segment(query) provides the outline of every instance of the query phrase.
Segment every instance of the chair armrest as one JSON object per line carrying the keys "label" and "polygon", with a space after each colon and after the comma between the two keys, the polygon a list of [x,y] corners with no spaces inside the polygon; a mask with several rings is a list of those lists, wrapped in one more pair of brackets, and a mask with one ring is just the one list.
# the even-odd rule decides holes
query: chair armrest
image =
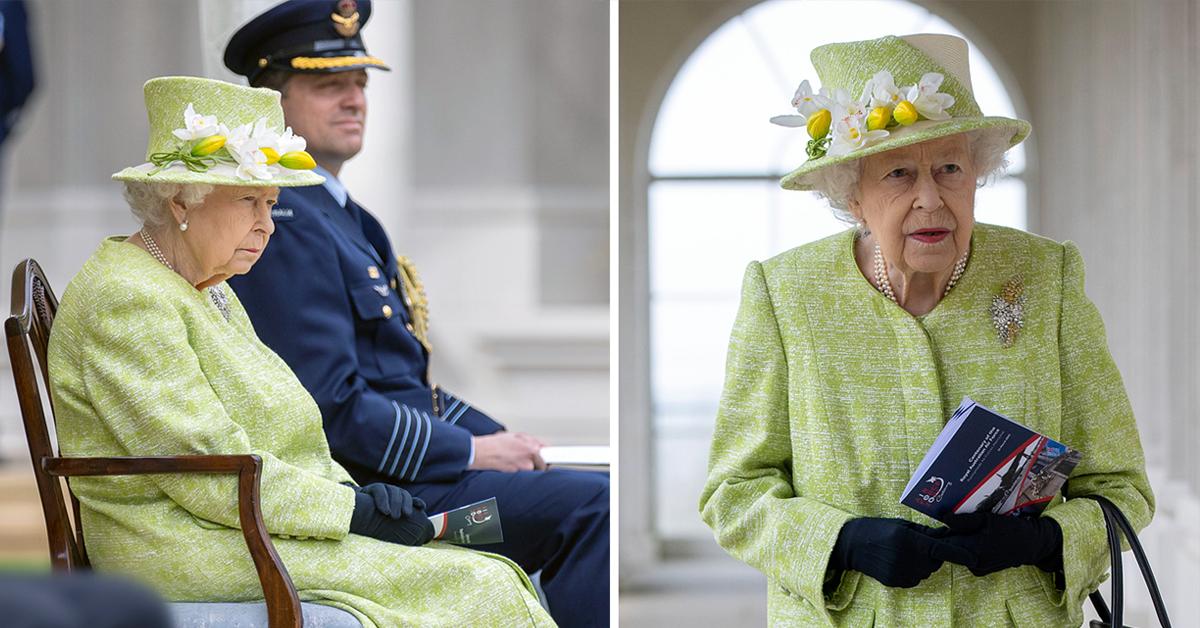
{"label": "chair armrest", "polygon": [[41,459],[41,467],[51,475],[64,477],[130,475],[169,473],[238,473],[238,509],[240,525],[259,577],[267,607],[269,628],[302,628],[302,619],[300,601],[289,575],[273,546],[262,518],[259,494],[262,463],[260,456],[245,454],[241,455],[205,455],[138,457],[47,457]]}

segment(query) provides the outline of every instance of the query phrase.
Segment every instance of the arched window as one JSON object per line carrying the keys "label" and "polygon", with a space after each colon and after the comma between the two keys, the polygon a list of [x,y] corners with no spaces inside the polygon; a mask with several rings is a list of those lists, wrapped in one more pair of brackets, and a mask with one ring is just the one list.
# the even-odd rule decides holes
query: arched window
{"label": "arched window", "polygon": [[[657,116],[650,143],[648,205],[652,415],[655,531],[659,539],[670,542],[712,538],[695,514],[723,378],[727,341],[737,308],[743,270],[750,260],[760,260],[846,228],[813,193],[781,191],[778,178],[803,163],[807,136],[802,129],[787,129],[767,123],[772,115],[789,113],[792,93],[803,78],[817,88],[821,83],[808,58],[812,48],[823,43],[871,39],[889,34],[945,33],[963,36],[955,27],[923,7],[901,0],[861,2],[767,0],[728,20],[696,49],[673,80]],[[1024,229],[1027,223],[1024,145],[1010,151],[1007,176],[978,191],[975,219]],[[1012,99],[991,64],[971,45],[970,62],[974,94],[985,114],[1017,117]]]}

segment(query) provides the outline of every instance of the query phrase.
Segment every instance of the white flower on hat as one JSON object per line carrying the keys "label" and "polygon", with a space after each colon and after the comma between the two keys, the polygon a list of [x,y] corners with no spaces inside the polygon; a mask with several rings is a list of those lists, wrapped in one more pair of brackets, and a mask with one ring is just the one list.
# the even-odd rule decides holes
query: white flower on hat
{"label": "white flower on hat", "polygon": [[870,94],[864,94],[862,101],[866,102],[869,98],[871,108],[884,106],[889,107],[894,107],[904,99],[902,91],[895,84],[892,74],[886,70],[881,70],[866,84]]}
{"label": "white flower on hat", "polygon": [[[836,127],[836,122],[845,121],[851,126],[856,126],[865,121],[867,114],[867,110],[864,104],[857,100],[852,99],[848,91],[838,88],[833,93],[833,105],[832,112]],[[855,119],[853,123],[848,122],[851,119]]]}
{"label": "white flower on hat", "polygon": [[303,137],[295,135],[289,126],[282,134],[266,129],[258,138],[259,150],[263,152],[267,159],[268,164],[273,165],[279,162],[282,156],[297,151],[304,151],[306,147],[306,141]]}
{"label": "white flower on hat", "polygon": [[[239,178],[247,180],[252,179],[268,180],[273,178],[274,172],[267,162],[267,156],[261,151],[259,142],[265,125],[265,119],[261,119],[252,127],[248,124],[242,125],[228,132],[225,147],[238,165],[235,173]],[[253,134],[256,129],[259,133],[258,138]]]}
{"label": "white flower on hat", "polygon": [[833,103],[826,89],[822,88],[819,92],[814,94],[808,80],[803,80],[797,89],[791,103],[800,115],[785,115],[775,116],[770,119],[772,123],[788,127],[801,127],[806,126],[809,117],[822,110],[830,109]]}
{"label": "white flower on hat", "polygon": [[814,94],[808,80],[803,80],[797,90],[792,101],[792,105],[803,115],[807,117],[822,109],[828,109],[832,103],[827,89],[821,88],[818,93]]}
{"label": "white flower on hat", "polygon": [[865,117],[849,115],[837,119],[833,129],[832,141],[826,154],[834,157],[847,154],[888,137],[890,133],[885,130],[867,130]]}
{"label": "white flower on hat", "polygon": [[261,119],[250,136],[266,160],[265,163],[272,168],[272,173],[278,173],[278,168],[283,168],[291,170],[309,170],[314,168],[316,164],[312,157],[305,150],[307,141],[301,136],[295,135],[289,126],[282,134],[277,133],[266,126],[265,119]]}
{"label": "white flower on hat", "polygon": [[279,135],[277,150],[282,154],[295,151],[305,151],[307,145],[306,140],[301,136],[295,135],[290,127],[287,127],[283,134]]}
{"label": "white flower on hat", "polygon": [[181,140],[188,141],[204,138],[218,133],[220,129],[216,116],[204,116],[196,113],[192,103],[188,103],[184,113],[185,128],[173,130],[174,135]]}
{"label": "white flower on hat", "polygon": [[952,106],[955,102],[954,96],[937,92],[944,79],[943,74],[930,72],[923,75],[918,84],[909,88],[907,98],[924,118],[931,120],[945,120],[951,117],[945,110]]}

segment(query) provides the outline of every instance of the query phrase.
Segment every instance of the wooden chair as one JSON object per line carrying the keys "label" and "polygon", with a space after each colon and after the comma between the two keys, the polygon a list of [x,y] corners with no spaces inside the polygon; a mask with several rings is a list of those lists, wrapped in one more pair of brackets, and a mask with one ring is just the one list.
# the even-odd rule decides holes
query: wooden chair
{"label": "wooden chair", "polygon": [[[93,457],[60,457],[49,435],[47,417],[42,401],[42,390],[49,391],[47,352],[49,338],[58,303],[39,265],[32,258],[19,263],[13,274],[11,316],[4,322],[13,374],[46,525],[53,569],[57,571],[88,569],[89,564],[80,522],[78,502],[68,487],[64,494],[59,478],[164,473],[229,473],[238,475],[238,509],[241,528],[257,571],[264,595],[268,625],[272,628],[302,628],[302,606],[288,573],[277,554],[264,525],[260,508],[259,491],[262,462],[257,455],[209,455],[99,458]],[[74,523],[73,528],[66,505],[69,496]],[[221,607],[258,605],[216,604]],[[34,369],[34,354],[41,369]]]}

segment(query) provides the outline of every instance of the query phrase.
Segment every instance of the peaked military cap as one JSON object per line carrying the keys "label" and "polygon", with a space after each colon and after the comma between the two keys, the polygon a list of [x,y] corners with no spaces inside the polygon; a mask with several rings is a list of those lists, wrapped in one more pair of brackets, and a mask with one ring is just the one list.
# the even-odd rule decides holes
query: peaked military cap
{"label": "peaked military cap", "polygon": [[359,32],[371,15],[371,0],[288,0],[259,15],[244,25],[231,37],[224,54],[224,63],[231,71],[244,76],[252,83],[262,71],[270,69],[301,73],[327,73],[369,68],[390,69],[383,61],[368,54]]}

